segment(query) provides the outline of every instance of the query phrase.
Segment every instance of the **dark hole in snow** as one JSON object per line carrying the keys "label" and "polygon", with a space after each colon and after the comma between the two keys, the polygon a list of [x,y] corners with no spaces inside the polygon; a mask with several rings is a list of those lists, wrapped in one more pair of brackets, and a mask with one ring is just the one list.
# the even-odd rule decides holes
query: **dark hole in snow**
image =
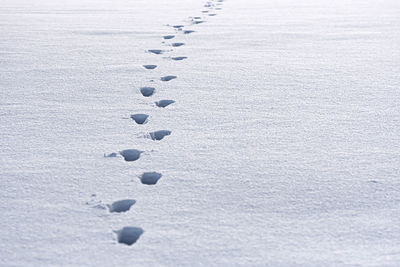
{"label": "dark hole in snow", "polygon": [[136,227],[123,227],[123,228],[117,231],[114,231],[117,235],[118,242],[123,244],[130,245],[134,244],[144,232],[142,228]]}
{"label": "dark hole in snow", "polygon": [[158,130],[160,131],[151,132],[150,134],[150,138],[153,140],[157,141],[161,140],[166,136],[170,135],[172,132],[168,130]]}
{"label": "dark hole in snow", "polygon": [[161,81],[169,81],[177,78],[177,76],[169,75],[170,76],[165,76],[160,78]]}
{"label": "dark hole in snow", "polygon": [[166,107],[171,104],[175,103],[175,101],[173,100],[161,100],[154,103],[159,107],[163,107],[162,108]]}
{"label": "dark hole in snow", "polygon": [[143,96],[148,97],[152,96],[154,94],[155,90],[155,88],[153,87],[144,87],[140,88],[140,91]]}
{"label": "dark hole in snow", "polygon": [[124,157],[125,161],[131,162],[129,161],[135,161],[139,159],[142,152],[144,151],[140,151],[135,149],[128,149],[120,152],[120,154]]}
{"label": "dark hole in snow", "polygon": [[128,211],[131,207],[133,205],[137,202],[136,201],[131,199],[128,199],[124,200],[120,200],[115,202],[110,205],[108,205],[110,213],[111,212],[124,212]]}
{"label": "dark hole in snow", "polygon": [[144,172],[140,177],[140,179],[143,184],[150,185],[155,185],[162,176],[162,174],[161,173],[153,172]]}
{"label": "dark hole in snow", "polygon": [[142,124],[146,123],[149,116],[150,115],[144,114],[133,114],[135,115],[131,115],[131,118],[138,124]]}

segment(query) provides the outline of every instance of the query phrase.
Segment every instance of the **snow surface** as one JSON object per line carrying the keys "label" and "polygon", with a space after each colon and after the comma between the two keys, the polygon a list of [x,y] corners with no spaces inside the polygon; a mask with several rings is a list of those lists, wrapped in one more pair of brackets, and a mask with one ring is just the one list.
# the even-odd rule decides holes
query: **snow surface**
{"label": "snow surface", "polygon": [[[221,10],[205,7],[203,0],[83,0],[63,1],[1,0],[0,5],[0,169],[1,185],[0,266],[273,266],[398,265],[400,261],[400,90],[400,2],[396,0],[302,0],[225,0]],[[110,212],[106,207],[125,199],[137,201],[126,213]],[[154,185],[142,184],[139,178],[145,172],[163,174]],[[128,162],[120,155],[125,151],[143,151],[138,160]],[[172,131],[159,142],[147,137],[158,130]],[[146,124],[137,124],[131,117],[134,113],[148,115]],[[157,88],[151,97],[143,97],[139,90],[143,87]],[[173,100],[169,106],[161,108],[154,103],[161,100]],[[118,243],[118,238],[127,243],[137,242],[130,246]],[[153,69],[146,69],[143,65],[158,65]],[[177,79],[161,81],[161,77],[173,77]],[[160,55],[149,51],[162,50]],[[179,48],[172,43],[184,43]]]}

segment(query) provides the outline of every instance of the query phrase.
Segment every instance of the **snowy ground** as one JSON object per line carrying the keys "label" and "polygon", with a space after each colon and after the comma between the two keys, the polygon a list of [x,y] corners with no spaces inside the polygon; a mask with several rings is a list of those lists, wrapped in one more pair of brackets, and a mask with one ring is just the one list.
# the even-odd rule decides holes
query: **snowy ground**
{"label": "snowy ground", "polygon": [[[85,0],[63,1],[1,0],[0,5],[0,173],[1,183],[0,266],[206,266],[371,265],[399,265],[400,255],[400,2],[394,0],[340,1],[316,0],[227,0],[218,5],[216,0],[207,8],[205,0]],[[127,226],[138,227],[145,231],[132,246],[118,243],[115,231]],[[137,161],[127,162],[121,155],[106,158],[102,155],[126,149],[145,151]],[[163,174],[155,185],[142,184],[139,177],[144,171]],[[136,200],[127,212],[109,212],[127,205],[108,208],[107,204],[126,199]],[[151,140],[149,132],[168,130],[172,133],[159,141]],[[129,117],[137,113],[149,115],[147,123],[140,125]],[[149,97],[141,96],[140,87],[155,87],[155,93]],[[186,35],[170,26],[180,24],[195,32]],[[164,99],[176,101],[165,108],[157,107],[154,102]],[[163,49],[165,53],[158,55],[150,53],[148,49]],[[200,16],[203,23],[194,25],[191,17]],[[144,64],[158,65],[153,71],[142,68]],[[169,75],[178,77],[168,82],[159,79]],[[173,39],[163,40],[164,35],[176,35]],[[188,57],[182,61],[171,59],[180,56]],[[185,43],[178,48],[171,43]]]}

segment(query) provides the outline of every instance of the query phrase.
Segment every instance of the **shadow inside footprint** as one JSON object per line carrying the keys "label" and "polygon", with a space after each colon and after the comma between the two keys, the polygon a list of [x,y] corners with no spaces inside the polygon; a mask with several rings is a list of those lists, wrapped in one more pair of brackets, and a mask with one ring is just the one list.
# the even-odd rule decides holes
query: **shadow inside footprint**
{"label": "shadow inside footprint", "polygon": [[159,141],[163,139],[165,136],[169,136],[172,132],[168,130],[160,130],[158,131],[157,131],[149,133],[151,139],[155,141]]}
{"label": "shadow inside footprint", "polygon": [[179,47],[184,45],[184,43],[172,43],[172,46],[175,47]]}
{"label": "shadow inside footprint", "polygon": [[179,56],[181,57],[173,57],[170,59],[177,61],[183,60],[188,58],[184,56]]}
{"label": "shadow inside footprint", "polygon": [[167,40],[168,39],[172,39],[176,36],[174,35],[167,35],[162,37]]}
{"label": "shadow inside footprint", "polygon": [[117,235],[118,242],[121,243],[128,245],[131,245],[135,243],[144,232],[145,231],[141,228],[137,227],[123,227],[122,229],[115,231],[114,231]]}
{"label": "shadow inside footprint", "polygon": [[157,65],[143,65],[144,68],[150,70],[157,68]]}
{"label": "shadow inside footprint", "polygon": [[120,152],[120,153],[124,158],[124,160],[130,162],[135,161],[139,159],[141,155],[144,151],[142,151],[134,149],[128,149]]}
{"label": "shadow inside footprint", "polygon": [[131,207],[133,205],[137,202],[136,201],[132,199],[128,199],[124,200],[120,200],[115,202],[110,205],[107,205],[109,209],[110,212],[118,212],[116,213],[124,212],[128,211]]}
{"label": "shadow inside footprint", "polygon": [[151,185],[155,185],[162,176],[162,174],[161,173],[153,172],[145,172],[139,177],[142,183],[142,184]]}
{"label": "shadow inside footprint", "polygon": [[171,104],[175,103],[175,101],[173,100],[161,100],[154,103],[159,107],[160,107],[164,108]]}
{"label": "shadow inside footprint", "polygon": [[169,75],[170,76],[165,76],[160,78],[161,81],[169,81],[177,78],[177,76]]}
{"label": "shadow inside footprint", "polygon": [[154,94],[155,90],[155,88],[153,87],[144,87],[140,88],[140,91],[143,96],[148,97],[152,96]]}
{"label": "shadow inside footprint", "polygon": [[133,114],[135,115],[131,115],[131,118],[138,124],[142,124],[146,123],[149,116],[150,115],[144,114]]}
{"label": "shadow inside footprint", "polygon": [[146,51],[148,51],[148,52],[159,55],[160,54],[161,54],[165,51],[158,49],[151,49]]}
{"label": "shadow inside footprint", "polygon": [[182,33],[186,34],[190,34],[196,31],[193,30],[186,30]]}
{"label": "shadow inside footprint", "polygon": [[173,28],[178,29],[180,29],[184,27],[184,25],[174,25]]}

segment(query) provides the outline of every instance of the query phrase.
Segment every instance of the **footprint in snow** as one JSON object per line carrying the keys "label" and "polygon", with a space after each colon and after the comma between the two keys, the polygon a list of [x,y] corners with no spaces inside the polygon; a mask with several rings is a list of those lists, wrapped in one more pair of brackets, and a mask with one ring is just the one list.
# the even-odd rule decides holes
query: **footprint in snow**
{"label": "footprint in snow", "polygon": [[171,59],[175,61],[179,61],[189,58],[184,56],[180,56],[178,57],[172,57]]}
{"label": "footprint in snow", "polygon": [[139,177],[142,183],[142,184],[151,185],[155,185],[162,176],[162,174],[161,173],[153,172],[146,172],[139,176]]}
{"label": "footprint in snow", "polygon": [[172,27],[176,29],[181,29],[185,26],[183,25],[173,25]]}
{"label": "footprint in snow", "polygon": [[141,155],[144,151],[142,151],[134,149],[128,149],[119,152],[122,157],[123,155],[124,160],[128,162],[130,162],[135,161],[139,159]]}
{"label": "footprint in snow", "polygon": [[162,54],[166,51],[158,49],[149,49],[151,50],[146,50],[150,53],[157,54],[157,55]]}
{"label": "footprint in snow", "polygon": [[184,45],[184,43],[172,43],[172,46],[175,47],[179,47]]}
{"label": "footprint in snow", "polygon": [[155,141],[159,141],[163,139],[165,137],[171,135],[172,132],[168,130],[161,130],[157,131],[149,133],[149,138],[150,138]]}
{"label": "footprint in snow", "polygon": [[145,97],[149,97],[153,95],[155,91],[155,88],[153,87],[141,87],[140,90],[141,94]]}
{"label": "footprint in snow", "polygon": [[118,242],[124,244],[129,245],[129,246],[137,242],[137,241],[144,232],[145,231],[141,228],[137,227],[124,227],[121,229],[113,232],[116,233]]}
{"label": "footprint in snow", "polygon": [[157,105],[155,106],[163,108],[167,107],[167,106],[172,104],[176,102],[173,100],[161,100],[154,103]]}
{"label": "footprint in snow", "polygon": [[193,30],[186,30],[182,33],[186,34],[190,34],[196,31]]}
{"label": "footprint in snow", "polygon": [[146,123],[149,116],[150,115],[144,114],[133,114],[132,116],[131,114],[131,119],[132,119],[138,124],[144,124]]}
{"label": "footprint in snow", "polygon": [[161,81],[168,82],[169,81],[177,78],[177,76],[169,75],[168,76],[164,76],[160,78]]}
{"label": "footprint in snow", "polygon": [[144,68],[149,70],[153,70],[153,69],[157,68],[157,65],[143,65]]}
{"label": "footprint in snow", "polygon": [[136,202],[135,200],[131,199],[124,199],[126,200],[122,200],[116,201],[110,205],[107,205],[107,208],[108,206],[110,212],[115,212],[119,213],[121,212],[125,212],[129,210],[130,210],[131,206],[133,206]]}
{"label": "footprint in snow", "polygon": [[166,35],[162,37],[167,40],[172,39],[176,36],[174,35]]}

